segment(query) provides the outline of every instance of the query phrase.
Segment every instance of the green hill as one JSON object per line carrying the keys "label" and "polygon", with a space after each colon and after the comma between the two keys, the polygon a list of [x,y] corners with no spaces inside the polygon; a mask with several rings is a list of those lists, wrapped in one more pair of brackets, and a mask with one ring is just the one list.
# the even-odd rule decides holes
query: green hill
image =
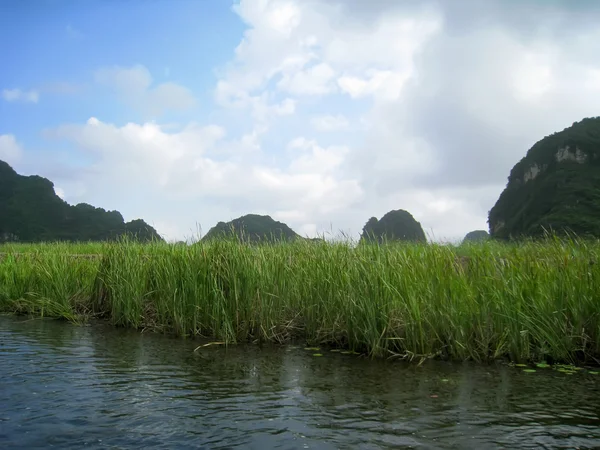
{"label": "green hill", "polygon": [[466,234],[463,240],[463,242],[479,242],[487,240],[490,238],[488,231],[484,230],[475,230]]}
{"label": "green hill", "polygon": [[546,137],[536,143],[512,169],[506,187],[489,213],[488,220],[491,236],[502,239],[525,237],[538,237],[543,235],[545,230],[552,231],[560,235],[569,232],[581,236],[600,237],[600,117],[584,119],[561,131]]}
{"label": "green hill", "polygon": [[299,239],[303,238],[284,223],[276,221],[267,215],[248,214],[240,217],[229,222],[220,222],[208,231],[202,240],[207,241],[212,239],[232,237],[235,236],[240,239],[251,243],[262,242],[285,241]]}
{"label": "green hill", "polygon": [[83,203],[71,206],[56,195],[53,183],[47,179],[39,176],[24,176],[17,174],[5,161],[0,161],[0,242],[7,241],[33,242],[50,241],[98,241],[111,240],[126,234],[140,241],[162,240],[155,229],[140,219],[125,223],[121,214],[117,211],[108,211]]}
{"label": "green hill", "polygon": [[373,242],[396,241],[427,242],[426,237],[420,223],[416,221],[410,213],[404,210],[392,210],[384,215],[380,220],[374,217],[370,218],[363,228],[360,240],[362,242],[370,241]]}

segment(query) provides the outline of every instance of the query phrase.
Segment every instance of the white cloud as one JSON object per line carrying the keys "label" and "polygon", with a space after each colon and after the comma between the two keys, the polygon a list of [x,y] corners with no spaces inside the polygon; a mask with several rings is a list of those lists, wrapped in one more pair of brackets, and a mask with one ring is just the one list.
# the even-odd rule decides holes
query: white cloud
{"label": "white cloud", "polygon": [[288,148],[294,156],[294,158],[290,165],[290,169],[295,172],[322,172],[327,173],[332,172],[343,164],[349,151],[347,147],[343,146],[323,148],[319,146],[317,142],[300,137],[293,140],[289,143]]}
{"label": "white cloud", "polygon": [[[349,206],[362,199],[362,191],[356,180],[344,176],[342,168],[348,149],[343,147],[320,147],[316,142],[301,138],[290,145],[289,155],[284,164],[274,165],[258,159],[252,149],[246,153],[246,147],[256,144],[246,136],[239,140],[226,140],[223,128],[213,125],[202,127],[190,126],[176,132],[168,132],[155,123],[136,124],[130,123],[120,127],[91,117],[84,125],[65,125],[45,133],[48,138],[66,139],[95,160],[93,173],[75,181],[61,181],[61,187],[70,192],[69,183],[85,184],[84,198],[70,200],[105,204],[107,199],[111,199],[111,208],[139,215],[164,228],[165,233],[172,234],[174,229],[194,230],[197,221],[205,228],[228,218],[223,216],[225,210],[234,217],[247,213],[256,212],[290,217],[326,220],[327,216]],[[186,206],[173,215],[167,206],[171,201],[184,202]],[[204,208],[207,204],[218,204],[219,216]],[[306,223],[296,221],[290,225],[302,228]],[[127,196],[119,195],[126,186]]]}
{"label": "white cloud", "polygon": [[392,101],[397,100],[400,96],[403,86],[410,77],[410,74],[402,72],[396,72],[388,70],[371,70],[366,73],[364,78],[353,76],[341,76],[338,80],[339,87],[353,98],[359,98],[367,96],[372,96],[379,100]]}
{"label": "white cloud", "polygon": [[28,102],[33,103],[37,103],[39,100],[39,94],[36,90],[24,91],[18,88],[13,89],[4,89],[2,92],[2,96],[4,100],[9,102],[18,101]]}
{"label": "white cloud", "polygon": [[0,159],[12,165],[20,161],[23,153],[21,146],[16,140],[15,136],[10,134],[0,135]]}
{"label": "white cloud", "polygon": [[117,66],[98,69],[94,74],[94,78],[97,83],[110,87],[131,106],[142,111],[147,112],[155,116],[161,114],[167,110],[188,110],[197,104],[193,93],[187,88],[172,82],[166,82],[153,86],[153,79],[147,68],[141,65],[136,65],[131,67],[123,67]]}
{"label": "white cloud", "polygon": [[282,90],[295,95],[322,95],[335,91],[335,84],[332,82],[336,72],[327,64],[321,63],[308,68],[290,74],[284,73],[281,79],[278,83],[278,87]]}
{"label": "white cloud", "polygon": [[[342,94],[366,107],[361,122],[366,131],[345,145],[340,173],[359,181],[365,205],[353,207],[355,211],[407,209],[438,235],[456,239],[474,228],[485,228],[487,212],[498,198],[510,169],[535,141],[586,116],[596,115],[600,96],[600,66],[592,48],[600,50],[594,17],[598,20],[600,10],[591,6],[569,9],[568,4],[542,5],[529,1],[510,6],[503,1],[451,3],[428,1],[416,3],[405,2],[345,0],[265,0],[258,2],[241,0],[235,10],[248,27],[231,63],[221,74],[220,84],[235,86],[237,98],[256,96],[273,99],[284,93],[296,99],[296,120],[301,120],[303,108],[309,104],[313,117],[303,119],[316,131],[348,129],[345,119],[326,115],[330,94]],[[358,214],[338,212],[332,221],[346,223],[356,233],[371,213],[359,219]],[[308,140],[292,143],[310,153],[313,162],[323,165],[317,144]],[[523,20],[535,9],[536,24]],[[320,222],[306,215],[306,224]],[[576,22],[582,25],[576,29],[567,25]]]}
{"label": "white cloud", "polygon": [[339,114],[337,115],[324,115],[311,118],[311,125],[318,131],[328,132],[348,130],[350,124],[348,120],[345,116]]}
{"label": "white cloud", "polygon": [[550,93],[556,87],[555,68],[557,57],[551,49],[546,50],[542,49],[522,49],[517,60],[515,62],[515,69],[512,73],[513,81],[512,86],[515,92],[516,97],[523,101],[539,101],[546,94]]}
{"label": "white cloud", "polygon": [[[386,98],[395,99],[401,86],[413,70],[413,57],[420,47],[437,32],[440,26],[440,16],[432,8],[422,8],[412,18],[399,14],[387,16],[374,25],[369,27],[349,26],[341,20],[330,20],[340,12],[337,7],[312,1],[272,0],[251,1],[241,0],[234,9],[249,27],[235,51],[235,58],[222,73],[215,93],[221,104],[240,107],[249,106],[245,100],[266,90],[272,81],[283,92],[297,96],[310,95],[324,95],[336,92],[339,87],[354,96],[378,95]],[[364,86],[355,87],[362,82]]]}
{"label": "white cloud", "polygon": [[[219,220],[228,220],[250,212],[266,214],[287,222],[301,234],[343,230],[357,236],[367,219],[399,208],[410,211],[429,234],[439,239],[457,239],[474,229],[486,228],[487,213],[504,187],[509,170],[536,141],[587,116],[597,115],[600,102],[600,34],[597,30],[600,8],[558,1],[551,5],[530,0],[519,2],[466,0],[462,2],[369,0],[239,0],[233,9],[247,27],[228,64],[218,69],[213,99],[223,115],[222,126],[192,124],[174,129],[151,122],[115,125],[98,119],[57,128],[47,135],[68,140],[94,161],[84,178],[59,181],[66,197],[121,210],[128,218],[143,217],[175,239],[194,232],[198,222],[205,231]],[[111,87],[132,106],[155,112],[193,107],[193,97],[187,89],[173,83],[155,84],[143,65],[126,68],[107,68],[96,73],[96,81]],[[317,132],[348,130],[353,133],[321,134]],[[527,19],[535,10],[536,22]]]}
{"label": "white cloud", "polygon": [[251,95],[232,84],[226,81],[221,80],[217,84],[215,92],[215,100],[218,105],[228,108],[239,110],[251,109],[251,118],[259,123],[261,127],[267,127],[272,119],[281,116],[288,116],[294,114],[296,107],[296,101],[288,97],[283,99],[278,102],[271,100],[273,96],[266,92],[256,95]]}

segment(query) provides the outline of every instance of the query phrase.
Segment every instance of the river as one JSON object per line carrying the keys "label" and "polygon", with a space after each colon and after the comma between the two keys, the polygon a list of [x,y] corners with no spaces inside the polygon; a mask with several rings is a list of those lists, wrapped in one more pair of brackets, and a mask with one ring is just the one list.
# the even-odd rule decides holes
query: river
{"label": "river", "polygon": [[79,326],[57,321],[0,316],[0,449],[69,448],[262,449],[355,449],[404,448],[442,449],[533,448],[600,448],[600,375],[577,373],[570,375],[546,368],[531,374],[503,364],[428,362],[421,364],[375,360],[322,350],[320,358],[302,347],[210,346],[194,351],[200,342],[114,328],[101,322]]}

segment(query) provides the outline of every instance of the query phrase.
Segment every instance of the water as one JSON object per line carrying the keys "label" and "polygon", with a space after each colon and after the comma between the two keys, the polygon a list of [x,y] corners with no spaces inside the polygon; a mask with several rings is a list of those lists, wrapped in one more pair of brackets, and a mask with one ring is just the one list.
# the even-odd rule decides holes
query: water
{"label": "water", "polygon": [[0,316],[0,449],[67,448],[123,448],[214,449],[239,447],[246,449],[331,449],[424,448],[428,449],[543,448],[600,448],[600,375],[579,374],[569,375],[545,369],[530,374],[513,367],[456,363],[428,363],[421,365],[366,360],[355,356],[324,352],[324,357],[313,357],[312,352],[296,347],[273,348],[212,346],[193,352],[199,342],[117,329],[99,323],[80,327],[60,322]]}

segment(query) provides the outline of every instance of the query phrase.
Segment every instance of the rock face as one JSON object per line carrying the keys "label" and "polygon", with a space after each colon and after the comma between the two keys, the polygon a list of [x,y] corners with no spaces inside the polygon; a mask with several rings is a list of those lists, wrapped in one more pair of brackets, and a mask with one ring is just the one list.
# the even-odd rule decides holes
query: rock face
{"label": "rock face", "polygon": [[303,238],[284,223],[276,221],[267,215],[248,214],[240,217],[229,222],[220,222],[208,231],[202,240],[207,241],[222,238],[230,238],[234,236],[244,241],[253,243],[262,242],[287,241]]}
{"label": "rock face", "polygon": [[139,241],[162,240],[156,230],[142,220],[136,220],[126,223],[119,211],[108,211],[83,203],[71,206],[55,194],[53,182],[38,176],[20,176],[5,161],[0,161],[0,242],[16,241],[25,242],[56,241],[97,241],[110,240],[126,234]]}
{"label": "rock face", "polygon": [[491,236],[503,239],[542,236],[547,230],[559,234],[567,232],[583,237],[600,237],[600,117],[584,119],[561,131],[548,136],[537,142],[513,168],[508,179],[507,185],[489,214],[488,221]]}
{"label": "rock face", "polygon": [[426,237],[420,223],[416,221],[410,213],[404,210],[392,210],[384,215],[379,221],[374,216],[369,219],[363,228],[360,240],[362,242],[378,242],[378,243],[394,241],[426,242]]}
{"label": "rock face", "polygon": [[489,239],[490,237],[489,233],[485,230],[475,230],[466,234],[466,235],[463,240],[463,242],[467,243],[468,242],[481,242]]}
{"label": "rock face", "polygon": [[526,237],[540,237],[548,230],[560,234],[567,232],[583,237],[600,236],[600,117],[588,118],[574,124],[570,127],[546,137],[535,144],[511,171],[506,187],[489,214],[488,221],[491,236],[502,239]]}

